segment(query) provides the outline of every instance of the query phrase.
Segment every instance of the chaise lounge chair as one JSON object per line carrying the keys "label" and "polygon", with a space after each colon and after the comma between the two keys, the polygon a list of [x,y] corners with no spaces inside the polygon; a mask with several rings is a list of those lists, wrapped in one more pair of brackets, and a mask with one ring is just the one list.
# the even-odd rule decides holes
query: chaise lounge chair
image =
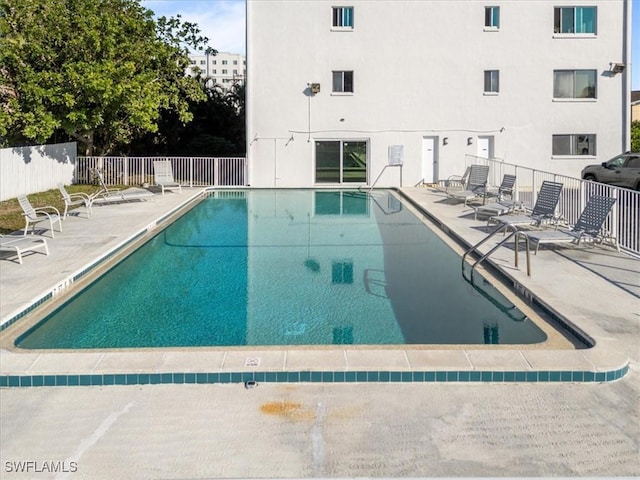
{"label": "chaise lounge chair", "polygon": [[111,202],[120,202],[132,200],[145,200],[150,197],[153,197],[153,193],[143,189],[135,188],[131,188],[124,190],[114,189],[107,186],[103,176],[99,169],[95,168],[90,169],[93,176],[98,179],[101,189],[93,197],[92,204],[98,201],[102,203]]}
{"label": "chaise lounge chair", "polygon": [[17,198],[22,209],[25,220],[24,236],[26,237],[29,225],[32,225],[32,231],[35,225],[44,222],[49,222],[49,228],[51,232],[52,239],[54,236],[54,230],[53,226],[56,221],[59,226],[59,231],[62,232],[61,214],[54,206],[49,206],[34,208],[31,204],[26,195],[19,195]]}
{"label": "chaise lounge chair", "polygon": [[65,204],[65,209],[62,218],[66,219],[69,207],[72,207],[78,205],[82,205],[86,207],[87,213],[87,217],[90,217],[91,213],[91,204],[94,197],[90,196],[84,192],[72,193],[71,194],[67,192],[63,183],[59,183],[58,186],[59,190],[63,197]]}
{"label": "chaise lounge chair", "polygon": [[603,225],[612,208],[616,201],[614,198],[595,195],[590,198],[575,225],[569,230],[542,230],[527,232],[526,235],[531,242],[535,244],[535,254],[537,254],[540,244],[574,243],[578,246],[583,239],[588,239],[602,244],[606,239],[611,241],[619,252],[619,246],[615,238],[610,235],[603,234]]}
{"label": "chaise lounge chair", "polygon": [[[511,213],[521,207],[520,202],[513,201],[513,192],[515,185],[516,177],[515,175],[505,174],[500,185],[496,190],[488,190],[486,194],[487,197],[497,197],[497,201],[475,207],[474,219],[477,219],[478,215],[491,216],[503,215],[509,213]],[[506,196],[510,196],[510,200],[505,199]]]}
{"label": "chaise lounge chair", "polygon": [[24,252],[33,251],[44,250],[45,255],[49,255],[48,245],[45,238],[39,238],[8,236],[0,236],[0,251],[13,253],[17,256],[19,265],[23,263],[22,257]]}
{"label": "chaise lounge chair", "polygon": [[464,190],[452,192],[448,193],[449,197],[464,201],[464,205],[466,206],[468,201],[480,197],[485,198],[487,187],[487,182],[489,170],[489,166],[485,165],[479,165],[473,164],[470,168],[468,180]]}
{"label": "chaise lounge chair", "polygon": [[167,160],[153,162],[154,172],[154,181],[156,186],[161,186],[163,196],[165,189],[170,190],[178,189],[179,193],[181,193],[181,185],[175,181],[173,174],[171,161]]}
{"label": "chaise lounge chair", "polygon": [[487,226],[494,224],[508,225],[512,227],[528,225],[538,226],[544,222],[557,221],[555,212],[563,185],[562,183],[547,181],[543,181],[535,204],[533,208],[529,213],[517,214],[496,215],[489,218],[487,222]]}

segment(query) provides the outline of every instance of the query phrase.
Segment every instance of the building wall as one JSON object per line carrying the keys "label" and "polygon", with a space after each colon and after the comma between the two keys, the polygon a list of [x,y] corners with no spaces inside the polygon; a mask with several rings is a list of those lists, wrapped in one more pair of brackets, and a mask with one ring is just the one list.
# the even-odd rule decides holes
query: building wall
{"label": "building wall", "polygon": [[[463,172],[466,154],[477,155],[484,136],[494,144],[489,155],[511,163],[576,176],[585,165],[602,161],[627,148],[630,70],[614,75],[610,73],[610,62],[624,62],[630,46],[630,2],[619,0],[570,1],[567,6],[597,6],[597,35],[583,36],[554,34],[554,8],[559,2],[543,0],[489,2],[485,5],[500,6],[500,29],[488,31],[484,28],[485,3],[464,1],[360,0],[339,3],[354,8],[354,28],[350,31],[334,31],[331,26],[333,1],[316,0],[303,2],[247,0],[247,132],[250,184],[256,186],[314,186],[315,158],[314,140],[324,139],[368,140],[368,184],[372,183],[387,163],[389,145],[404,145],[403,185],[414,185],[426,177],[423,171],[423,137],[433,137],[438,169],[432,181]],[[553,71],[560,69],[597,69],[597,99],[559,101],[553,99]],[[552,134],[597,134],[596,155],[553,157]],[[332,94],[332,70],[354,71],[354,94]],[[496,95],[484,94],[484,70],[500,70],[500,92]],[[399,169],[387,169],[377,185],[398,186],[400,181]],[[320,93],[309,94],[308,83],[320,83]]]}
{"label": "building wall", "polygon": [[215,55],[189,55],[191,64],[184,74],[194,76],[197,70],[203,77],[210,79],[212,85],[218,85],[225,89],[229,89],[234,83],[244,83],[246,76],[246,58],[244,55],[220,52]]}

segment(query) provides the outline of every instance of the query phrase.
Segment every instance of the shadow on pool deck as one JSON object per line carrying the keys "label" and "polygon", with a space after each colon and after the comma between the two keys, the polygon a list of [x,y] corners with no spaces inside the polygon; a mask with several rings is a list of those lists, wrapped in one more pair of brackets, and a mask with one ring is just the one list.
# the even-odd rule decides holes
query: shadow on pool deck
{"label": "shadow on pool deck", "polygon": [[[520,348],[498,346],[489,348],[413,348],[405,346],[394,348],[301,348],[151,349],[131,351],[106,351],[56,352],[1,350],[0,386],[141,384],[148,383],[203,383],[257,381],[290,382],[394,382],[451,381],[457,382],[598,381],[616,380],[625,374],[629,364],[637,363],[640,338],[638,299],[640,292],[640,260],[604,247],[541,249],[538,255],[531,255],[531,277],[526,275],[523,255],[519,269],[514,267],[514,250],[502,247],[492,255],[491,262],[522,291],[529,292],[595,341],[595,347],[583,350]],[[25,256],[23,265],[4,259],[0,260],[0,318],[3,326],[14,323],[3,331],[4,340],[21,322],[21,312],[38,302],[48,292],[64,291],[70,278],[113,250],[125,245],[142,232],[154,231],[157,219],[164,218],[184,203],[198,197],[202,189],[187,189],[181,194],[155,195],[151,201],[106,205],[96,208],[91,219],[73,215],[64,222],[64,231],[49,241],[50,255],[33,254]],[[443,194],[428,188],[405,188],[401,192],[426,211],[434,221],[469,245],[485,237],[484,222],[469,216],[470,208],[444,201]]]}

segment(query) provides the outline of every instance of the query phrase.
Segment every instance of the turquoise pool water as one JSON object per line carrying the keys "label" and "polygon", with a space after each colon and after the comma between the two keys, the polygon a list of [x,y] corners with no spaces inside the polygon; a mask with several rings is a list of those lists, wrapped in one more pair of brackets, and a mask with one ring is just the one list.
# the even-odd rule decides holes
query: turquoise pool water
{"label": "turquoise pool water", "polygon": [[252,190],[215,193],[202,201],[18,339],[16,345],[29,349],[72,349],[197,346],[383,344],[527,344],[545,341],[547,335],[482,278],[480,290],[466,283],[460,272],[460,257],[391,192],[362,193],[357,191],[295,190]]}

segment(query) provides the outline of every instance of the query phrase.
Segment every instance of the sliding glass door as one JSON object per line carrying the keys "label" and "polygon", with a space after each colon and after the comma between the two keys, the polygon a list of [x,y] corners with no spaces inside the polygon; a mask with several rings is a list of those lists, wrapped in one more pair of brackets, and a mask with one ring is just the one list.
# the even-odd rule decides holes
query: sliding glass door
{"label": "sliding glass door", "polygon": [[367,183],[367,141],[324,140],[315,142],[315,158],[316,162],[315,171],[315,183]]}

